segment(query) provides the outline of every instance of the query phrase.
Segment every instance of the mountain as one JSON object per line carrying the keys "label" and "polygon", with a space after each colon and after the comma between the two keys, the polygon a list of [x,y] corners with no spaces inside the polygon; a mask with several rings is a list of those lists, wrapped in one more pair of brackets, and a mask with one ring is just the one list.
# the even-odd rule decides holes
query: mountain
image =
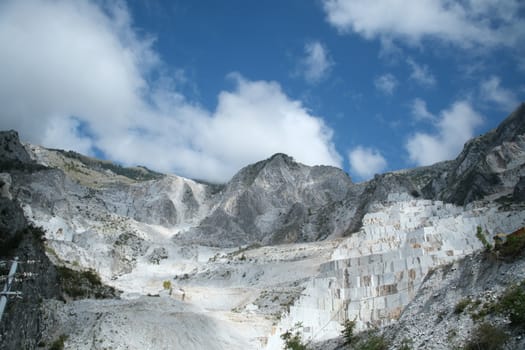
{"label": "mountain", "polygon": [[[510,238],[513,246],[495,244],[492,236],[510,234],[525,226],[525,109],[524,103],[497,128],[466,143],[458,158],[429,166],[380,174],[365,183],[354,183],[346,173],[336,167],[303,165],[283,153],[244,167],[227,184],[215,185],[167,174],[161,174],[142,167],[129,168],[71,152],[20,143],[16,131],[0,132],[0,241],[4,260],[17,255],[23,259],[41,261],[36,279],[19,281],[25,296],[22,303],[12,298],[1,325],[2,349],[48,346],[65,342],[67,348],[119,348],[140,349],[153,342],[157,348],[218,349],[281,349],[284,341],[279,336],[302,323],[297,332],[311,347],[336,348],[341,345],[340,333],[344,320],[353,320],[364,342],[369,330],[379,327],[384,338],[399,347],[405,336],[413,338],[417,347],[442,348],[466,345],[477,326],[467,317],[455,317],[454,304],[471,295],[473,300],[488,303],[483,291],[490,290],[494,300],[505,294],[507,288],[525,281],[524,252],[518,233]],[[508,346],[524,346],[519,329],[509,325],[509,319],[489,312],[479,319],[496,325],[512,336]],[[430,320],[429,309],[443,314],[435,334],[421,330],[410,319]],[[444,287],[460,284],[453,297],[445,297]],[[455,328],[461,329],[449,340],[443,335]],[[37,313],[33,310],[39,295],[43,297]],[[469,271],[480,276],[471,279]]]}
{"label": "mountain", "polygon": [[213,209],[199,225],[176,237],[183,241],[210,245],[231,246],[258,243],[265,245],[320,240],[332,233],[336,234],[344,229],[344,218],[340,218],[342,222],[336,222],[335,217],[326,211],[327,207],[332,207],[343,200],[356,187],[347,174],[337,168],[325,166],[310,167],[297,163],[290,157],[283,154],[277,154],[268,159],[243,168],[226,185]]}

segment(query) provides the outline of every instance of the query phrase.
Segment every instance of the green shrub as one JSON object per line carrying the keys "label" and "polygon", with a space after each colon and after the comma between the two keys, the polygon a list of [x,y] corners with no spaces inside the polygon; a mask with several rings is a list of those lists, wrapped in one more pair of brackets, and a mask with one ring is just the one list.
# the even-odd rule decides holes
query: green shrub
{"label": "green shrub", "polygon": [[471,300],[467,298],[464,298],[457,303],[454,309],[454,313],[459,315],[459,314],[463,313],[463,312],[469,304],[470,304]]}
{"label": "green shrub", "polygon": [[64,344],[68,337],[67,335],[63,334],[61,335],[60,335],[58,339],[57,339],[50,345],[49,350],[63,350],[65,345]]}
{"label": "green shrub", "polygon": [[412,340],[408,338],[404,338],[400,345],[399,350],[412,350],[413,348],[413,342]]}
{"label": "green shrub", "polygon": [[492,325],[488,323],[483,323],[476,328],[473,333],[471,338],[464,348],[466,350],[477,350],[481,349],[486,350],[496,350],[503,349],[503,347],[508,338],[507,334],[500,328]]}
{"label": "green shrub", "polygon": [[341,334],[344,340],[344,345],[349,345],[355,341],[354,329],[355,329],[356,322],[354,321],[346,320],[343,325],[343,329],[341,332]]}
{"label": "green shrub", "polygon": [[524,285],[523,281],[521,285],[515,285],[508,288],[500,300],[497,308],[499,312],[509,317],[512,325],[525,329],[525,294]]}
{"label": "green shrub", "polygon": [[525,250],[525,234],[517,235],[508,235],[506,241],[503,243],[498,245],[497,250],[501,257],[510,258],[515,258],[522,254]]}
{"label": "green shrub", "polygon": [[114,288],[103,285],[99,275],[93,270],[78,271],[62,266],[57,266],[56,268],[63,292],[72,298],[75,299],[94,297],[98,299],[103,298],[116,296],[118,293]]}
{"label": "green shrub", "polygon": [[302,327],[300,323],[297,323],[292,329],[285,332],[285,333],[281,334],[281,339],[283,339],[284,343],[284,350],[307,350],[306,346],[303,342],[301,335],[298,329],[298,328]]}
{"label": "green shrub", "polygon": [[476,236],[485,247],[488,251],[489,250],[491,249],[491,245],[487,240],[485,236],[481,227],[482,226],[477,226],[477,229]]}
{"label": "green shrub", "polygon": [[388,350],[388,344],[384,338],[384,337],[377,335],[370,335],[366,340],[361,343],[358,344],[357,349],[360,350]]}
{"label": "green shrub", "polygon": [[163,281],[163,288],[166,290],[170,290],[172,287],[171,281],[167,280]]}

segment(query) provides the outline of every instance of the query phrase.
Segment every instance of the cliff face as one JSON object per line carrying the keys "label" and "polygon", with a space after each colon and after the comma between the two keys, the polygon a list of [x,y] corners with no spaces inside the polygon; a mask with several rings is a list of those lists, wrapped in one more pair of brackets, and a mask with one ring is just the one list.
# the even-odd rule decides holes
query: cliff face
{"label": "cliff face", "polygon": [[[51,298],[57,298],[62,294],[56,270],[49,260],[45,253],[42,241],[44,232],[29,225],[19,204],[12,199],[11,186],[11,174],[2,173],[2,194],[0,198],[0,259],[5,263],[1,266],[3,275],[7,275],[12,261],[15,257],[19,260],[16,278],[11,291],[18,291],[22,293],[20,298],[9,297],[6,309],[0,324],[0,349],[31,349],[36,348],[41,336],[43,326],[41,320],[42,315],[41,300]],[[18,172],[12,168],[28,169],[22,165],[29,164],[30,160],[28,154],[18,141],[18,135],[14,132],[0,133],[0,163],[5,164],[9,163],[14,172]]]}

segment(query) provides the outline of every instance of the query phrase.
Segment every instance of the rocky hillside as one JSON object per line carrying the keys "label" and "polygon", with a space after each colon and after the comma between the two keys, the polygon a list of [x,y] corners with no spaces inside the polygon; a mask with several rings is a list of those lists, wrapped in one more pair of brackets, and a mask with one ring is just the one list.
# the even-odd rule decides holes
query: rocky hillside
{"label": "rocky hillside", "polygon": [[[176,346],[191,349],[282,349],[282,334],[302,323],[296,334],[310,346],[339,347],[344,321],[354,321],[354,330],[363,334],[377,328],[393,348],[412,338],[418,348],[448,348],[467,344],[480,326],[464,315],[449,311],[467,296],[474,312],[486,301],[485,291],[496,298],[503,297],[508,289],[520,283],[521,275],[512,273],[522,265],[523,248],[518,238],[511,261],[492,238],[498,233],[501,238],[525,226],[525,104],[521,106],[496,129],[467,143],[458,158],[426,167],[382,174],[365,183],[355,183],[340,169],[323,166],[308,167],[281,153],[241,169],[227,184],[215,185],[158,173],[142,167],[128,168],[71,152],[20,144],[16,132],[0,132],[1,230],[2,258],[22,257],[42,261],[38,275],[21,301],[10,300],[9,317],[22,310],[38,309],[32,319],[2,320],[2,346],[6,349],[63,343],[70,349],[115,348],[138,349],[153,343],[160,349]],[[496,312],[496,305],[482,319],[508,335],[507,346],[520,345],[521,328],[507,327],[510,315]],[[459,285],[453,297],[446,296],[443,288]],[[467,277],[469,266],[476,265],[475,278]],[[413,319],[425,320],[425,330],[413,323]],[[430,320],[439,326],[430,334]],[[14,344],[4,339],[27,339]]]}
{"label": "rocky hillside", "polygon": [[354,185],[348,175],[339,169],[326,166],[309,167],[295,162],[292,158],[283,154],[277,154],[268,159],[243,168],[226,185],[217,204],[206,218],[196,227],[177,237],[183,240],[211,245],[236,246],[257,242],[264,245],[296,242],[313,241],[326,238],[329,234],[336,234],[344,230],[346,217],[333,215],[327,208],[336,206],[351,192],[355,192],[358,185]]}

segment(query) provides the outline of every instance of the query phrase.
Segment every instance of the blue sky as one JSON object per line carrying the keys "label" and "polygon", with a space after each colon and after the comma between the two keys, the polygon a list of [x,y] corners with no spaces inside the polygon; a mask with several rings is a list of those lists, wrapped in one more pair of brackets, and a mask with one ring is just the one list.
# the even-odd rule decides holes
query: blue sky
{"label": "blue sky", "polygon": [[525,5],[518,0],[463,0],[380,0],[182,1],[27,1],[3,1],[0,5],[0,102],[4,109],[0,127],[17,129],[24,140],[50,147],[65,148],[110,159],[128,165],[142,164],[157,170],[217,182],[226,181],[241,167],[281,151],[308,165],[325,164],[341,167],[356,181],[366,180],[376,173],[417,166],[454,158],[467,140],[497,126],[525,97]]}

